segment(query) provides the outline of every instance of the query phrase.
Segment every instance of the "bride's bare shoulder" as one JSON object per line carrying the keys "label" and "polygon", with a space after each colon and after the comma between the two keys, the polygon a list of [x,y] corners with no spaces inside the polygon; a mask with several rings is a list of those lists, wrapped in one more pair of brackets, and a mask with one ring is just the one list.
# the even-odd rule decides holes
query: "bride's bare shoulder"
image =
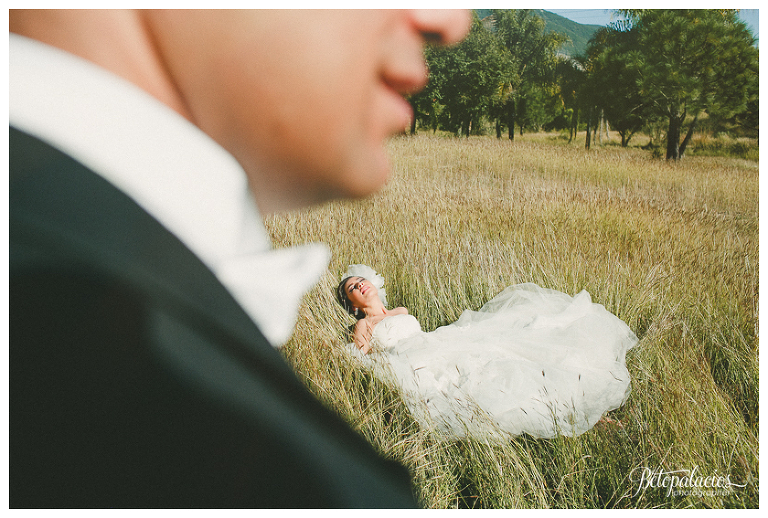
{"label": "bride's bare shoulder", "polygon": [[408,308],[404,307],[397,307],[390,311],[390,314],[396,315],[399,314],[409,314]]}

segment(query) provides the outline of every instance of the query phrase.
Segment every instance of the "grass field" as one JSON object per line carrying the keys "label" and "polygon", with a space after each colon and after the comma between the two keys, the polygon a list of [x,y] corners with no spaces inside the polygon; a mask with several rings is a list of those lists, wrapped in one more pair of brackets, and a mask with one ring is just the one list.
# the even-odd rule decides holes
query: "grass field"
{"label": "grass field", "polygon": [[[283,351],[310,389],[385,455],[405,463],[412,475],[415,493],[424,507],[544,508],[757,507],[759,490],[758,247],[758,160],[693,156],[674,163],[652,158],[648,152],[609,145],[588,150],[548,135],[528,135],[513,142],[486,137],[463,139],[430,136],[396,137],[389,144],[394,169],[389,184],[378,194],[364,201],[338,202],[306,211],[268,218],[267,226],[277,247],[317,241],[327,242],[334,256],[327,275],[305,299],[295,335]],[[417,427],[395,390],[355,365],[344,353],[345,328],[354,322],[336,303],[331,292],[349,263],[368,263],[385,277],[390,306],[405,305],[427,331],[454,321],[465,308],[476,309],[507,286],[528,281],[573,295],[583,289],[631,327],[641,341],[627,356],[633,391],[625,405],[610,414],[615,423],[600,426],[576,438],[538,439],[523,436],[501,443],[474,440],[446,442]],[[654,471],[696,470],[694,477],[720,477],[740,486],[723,489],[681,487],[682,494],[668,494],[668,488],[639,483],[644,467]]]}

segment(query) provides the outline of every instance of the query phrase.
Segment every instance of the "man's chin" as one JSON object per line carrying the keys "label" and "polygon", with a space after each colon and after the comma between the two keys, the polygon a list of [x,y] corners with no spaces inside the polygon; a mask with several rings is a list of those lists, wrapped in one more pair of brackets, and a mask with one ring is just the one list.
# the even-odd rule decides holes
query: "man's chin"
{"label": "man's chin", "polygon": [[301,209],[333,201],[362,199],[376,193],[386,185],[391,171],[390,163],[384,146],[359,155],[345,164],[314,171],[291,175],[291,171],[284,171],[279,175],[270,176],[271,181],[261,182],[260,186],[268,184],[270,188],[262,187],[253,193],[261,212],[267,214]]}
{"label": "man's chin", "polygon": [[384,156],[382,160],[377,163],[373,164],[368,168],[350,176],[348,181],[344,187],[344,198],[358,199],[367,197],[379,191],[385,186],[389,179],[391,167],[388,159]]}

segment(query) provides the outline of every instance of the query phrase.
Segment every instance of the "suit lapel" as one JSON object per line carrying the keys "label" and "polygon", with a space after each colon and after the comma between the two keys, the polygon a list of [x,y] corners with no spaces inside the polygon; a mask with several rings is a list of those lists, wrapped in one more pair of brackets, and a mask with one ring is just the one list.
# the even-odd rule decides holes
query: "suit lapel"
{"label": "suit lapel", "polygon": [[181,242],[130,198],[101,177],[73,159],[39,140],[10,127],[9,144],[10,186],[10,237],[18,250],[26,246],[50,251],[52,261],[59,263],[70,261],[87,264],[95,269],[123,279],[126,283],[145,293],[186,320],[208,327],[226,331],[236,343],[251,343],[264,340],[257,328],[209,269]]}

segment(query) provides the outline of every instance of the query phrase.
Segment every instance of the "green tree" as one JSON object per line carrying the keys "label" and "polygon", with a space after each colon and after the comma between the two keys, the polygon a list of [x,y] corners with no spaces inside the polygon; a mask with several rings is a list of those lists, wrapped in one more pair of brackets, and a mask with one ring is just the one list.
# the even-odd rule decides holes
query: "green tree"
{"label": "green tree", "polygon": [[613,129],[621,135],[621,145],[626,147],[634,134],[645,126],[651,115],[648,105],[638,86],[641,77],[639,68],[630,64],[639,60],[641,52],[638,41],[638,32],[634,30],[621,30],[621,24],[599,29],[591,39],[588,46],[586,60],[589,64],[589,75],[586,81],[586,90],[590,93],[589,98],[593,106],[601,110]]}
{"label": "green tree", "polygon": [[409,101],[413,109],[414,115],[409,133],[414,134],[417,128],[417,122],[422,127],[428,128],[435,132],[438,128],[441,115],[445,107],[442,102],[442,92],[447,79],[445,74],[448,68],[447,64],[440,62],[446,59],[446,54],[437,52],[442,47],[427,46],[425,50],[425,58],[430,71],[428,85],[416,94],[409,95]]}
{"label": "green tree", "polygon": [[427,50],[426,57],[430,72],[430,83],[422,96],[416,99],[420,112],[427,113],[436,118],[443,129],[467,136],[473,128],[479,127],[488,111],[499,84],[504,82],[507,58],[497,40],[475,14],[469,35],[458,45],[451,47],[432,47]]}
{"label": "green tree", "polygon": [[[628,66],[635,69],[638,76],[637,82],[641,95],[652,111],[668,120],[666,158],[676,160],[682,157],[701,115],[706,112],[722,117],[732,117],[747,110],[749,102],[754,100],[758,78],[758,54],[753,37],[744,24],[736,17],[736,10],[649,10],[621,10],[628,18],[627,30],[636,32],[638,48]],[[687,123],[687,132],[681,141]]]}
{"label": "green tree", "polygon": [[570,116],[570,128],[569,143],[573,141],[578,131],[580,111],[581,106],[579,102],[586,78],[585,69],[579,59],[562,59],[558,64],[557,69],[557,73],[560,95],[565,109]]}
{"label": "green tree", "polygon": [[497,110],[493,113],[498,116],[503,112],[506,117],[506,122],[509,132],[509,138],[514,140],[514,129],[520,108],[534,106],[530,99],[526,103],[526,96],[538,93],[535,87],[554,83],[557,50],[567,41],[567,37],[559,33],[544,31],[545,21],[529,9],[520,10],[493,10],[493,14],[496,36],[509,54],[506,60],[507,65],[503,78],[509,85],[508,92],[502,110]]}
{"label": "green tree", "polygon": [[557,116],[559,110],[562,106],[562,101],[555,83],[547,81],[543,83],[530,83],[522,85],[519,91],[517,113],[517,125],[521,136],[525,128],[534,131],[539,131]]}

